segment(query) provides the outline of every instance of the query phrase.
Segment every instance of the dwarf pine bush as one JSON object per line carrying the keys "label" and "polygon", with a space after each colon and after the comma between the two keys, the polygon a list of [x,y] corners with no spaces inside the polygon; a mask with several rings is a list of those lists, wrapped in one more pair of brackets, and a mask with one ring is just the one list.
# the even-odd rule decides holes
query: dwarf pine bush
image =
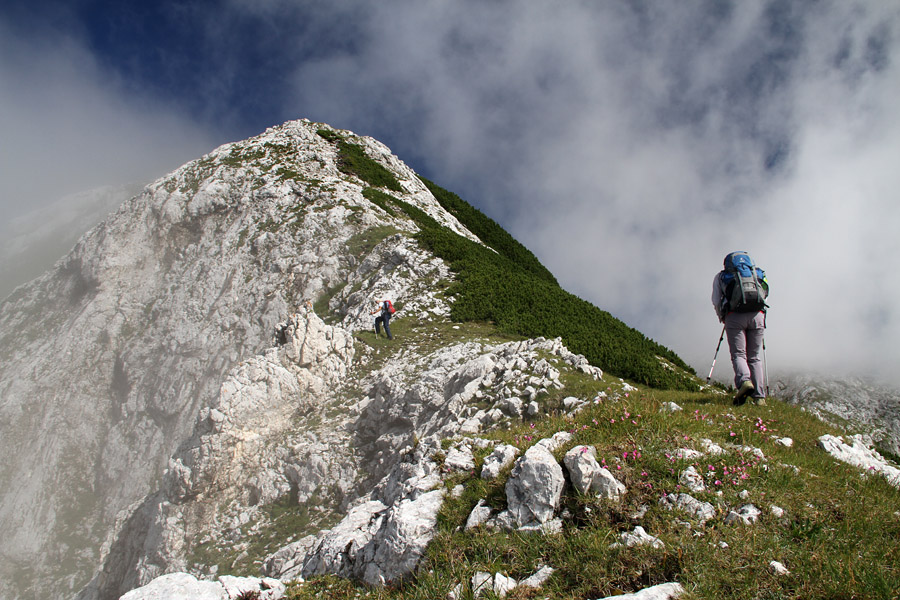
{"label": "dwarf pine bush", "polygon": [[361,146],[348,142],[344,137],[337,133],[326,129],[318,129],[317,134],[328,141],[337,144],[338,150],[338,158],[337,165],[339,170],[346,174],[354,176],[375,187],[381,187],[396,191],[403,190],[399,182],[391,172],[379,163],[367,155]]}
{"label": "dwarf pine bush", "polygon": [[[698,390],[692,369],[670,350],[651,340],[608,313],[564,290],[534,255],[491,220],[456,196],[426,180],[426,185],[440,196],[441,203],[486,244],[478,244],[444,227],[420,209],[388,194],[368,192],[367,199],[377,198],[379,207],[392,202],[421,227],[416,239],[426,249],[446,261],[458,279],[446,292],[454,298],[450,317],[456,321],[491,321],[503,332],[528,337],[560,337],[569,349],[586,357],[591,363],[620,377],[657,388]],[[661,358],[678,367],[681,371],[665,367]]]}

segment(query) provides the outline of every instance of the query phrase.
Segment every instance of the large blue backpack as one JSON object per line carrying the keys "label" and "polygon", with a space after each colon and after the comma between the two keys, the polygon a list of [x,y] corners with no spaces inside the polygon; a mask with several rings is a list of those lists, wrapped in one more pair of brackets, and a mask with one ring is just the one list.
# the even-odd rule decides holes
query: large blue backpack
{"label": "large blue backpack", "polygon": [[724,261],[724,270],[722,274],[722,281],[725,292],[725,312],[754,312],[763,310],[767,307],[766,300],[768,293],[768,285],[764,271],[756,266],[748,254],[742,251],[737,251],[727,255]]}

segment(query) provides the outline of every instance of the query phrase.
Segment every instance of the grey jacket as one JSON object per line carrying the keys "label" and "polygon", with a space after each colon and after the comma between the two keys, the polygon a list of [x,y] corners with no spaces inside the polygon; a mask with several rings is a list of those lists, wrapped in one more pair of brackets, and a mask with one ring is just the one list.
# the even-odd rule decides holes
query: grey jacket
{"label": "grey jacket", "polygon": [[726,314],[725,309],[725,288],[722,281],[722,276],[725,271],[721,271],[715,276],[712,287],[712,297],[711,299],[716,313],[720,322],[723,322]]}

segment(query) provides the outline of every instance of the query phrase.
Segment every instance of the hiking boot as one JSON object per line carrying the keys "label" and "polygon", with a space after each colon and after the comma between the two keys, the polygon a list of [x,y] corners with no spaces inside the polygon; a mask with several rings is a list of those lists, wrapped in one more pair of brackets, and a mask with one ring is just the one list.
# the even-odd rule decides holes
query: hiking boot
{"label": "hiking boot", "polygon": [[764,397],[754,397],[751,402],[757,406],[768,406]]}
{"label": "hiking boot", "polygon": [[737,392],[733,400],[733,404],[737,406],[742,405],[746,402],[747,396],[751,394],[755,389],[751,381],[747,380],[742,383]]}

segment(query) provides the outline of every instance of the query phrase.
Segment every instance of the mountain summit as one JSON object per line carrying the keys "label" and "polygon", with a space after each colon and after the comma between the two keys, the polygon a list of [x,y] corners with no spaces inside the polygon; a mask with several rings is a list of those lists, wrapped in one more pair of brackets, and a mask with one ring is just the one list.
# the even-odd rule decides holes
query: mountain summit
{"label": "mountain summit", "polygon": [[[768,598],[894,597],[898,586],[900,469],[892,463],[894,421],[878,432],[881,453],[863,427],[868,413],[853,410],[829,424],[812,414],[867,402],[861,388],[805,382],[778,387],[787,399],[811,405],[807,412],[776,399],[764,406],[734,407],[723,390],[704,386],[678,356],[598,308],[564,291],[531,252],[473,206],[413,172],[378,141],[307,121],[294,121],[218,149],[152,184],[87,234],[45,275],[16,289],[0,306],[0,597],[10,599],[147,600],[154,598],[304,600],[324,597],[393,599],[506,597],[599,598],[651,588],[640,597]],[[396,308],[390,340],[373,329],[374,314],[386,299]],[[895,400],[885,396],[875,416],[890,412]]]}
{"label": "mountain summit", "polygon": [[[659,387],[696,388],[696,381],[679,357],[595,307],[564,292],[534,256],[489,219],[452,194],[421,178],[378,141],[306,121],[293,121],[242,142],[227,144],[151,184],[87,234],[47,274],[21,287],[0,304],[0,490],[0,526],[3,532],[0,596],[68,598],[90,583],[83,597],[113,598],[163,572],[203,566],[202,551],[221,540],[203,537],[210,526],[234,532],[263,507],[282,502],[316,508],[306,518],[328,522],[378,485],[421,439],[476,431],[523,411],[557,383],[560,369],[546,362],[552,357],[585,374],[602,368],[639,383]],[[393,325],[400,339],[392,351],[371,333],[371,310],[386,297],[400,309]],[[504,365],[518,353],[505,385],[488,386],[480,369]],[[452,337],[460,323],[491,323],[477,342]],[[490,393],[465,387],[479,380]],[[514,407],[504,413],[495,405],[502,401]],[[465,364],[475,375],[457,372]]]}

